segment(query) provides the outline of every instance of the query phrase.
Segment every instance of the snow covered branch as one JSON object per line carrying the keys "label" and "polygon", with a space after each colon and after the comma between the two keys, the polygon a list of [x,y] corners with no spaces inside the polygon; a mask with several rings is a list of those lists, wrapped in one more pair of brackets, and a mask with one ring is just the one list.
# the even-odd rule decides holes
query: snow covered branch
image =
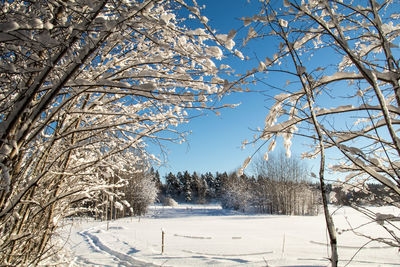
{"label": "snow covered branch", "polygon": [[[128,183],[130,175],[118,176],[116,170],[131,172],[145,172],[149,163],[158,159],[147,151],[149,142],[168,141],[181,142],[186,135],[175,127],[206,110],[222,108],[213,101],[229,90],[220,76],[225,69],[217,67],[217,61],[223,57],[222,36],[215,35],[198,8],[181,1],[137,1],[79,0],[75,1],[44,1],[36,3],[23,1],[4,2],[1,7],[0,18],[1,83],[0,88],[0,156],[1,176],[0,199],[0,233],[2,239],[0,261],[4,265],[36,265],[48,252],[48,242],[62,217],[83,210],[82,201],[89,205],[102,202],[110,209],[110,204],[120,209],[123,193],[118,191]],[[202,28],[192,29],[186,23],[187,17],[197,18],[196,23]],[[234,44],[231,36],[224,39],[226,49],[232,49]],[[34,233],[35,238],[30,238],[24,233]],[[18,234],[21,239],[11,239]],[[20,258],[14,255],[27,255]],[[188,12],[179,12],[186,8]]]}

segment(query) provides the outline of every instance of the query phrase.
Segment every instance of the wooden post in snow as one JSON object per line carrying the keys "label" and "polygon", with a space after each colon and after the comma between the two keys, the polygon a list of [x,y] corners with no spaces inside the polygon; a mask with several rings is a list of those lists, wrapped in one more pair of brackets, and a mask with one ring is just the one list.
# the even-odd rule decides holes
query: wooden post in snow
{"label": "wooden post in snow", "polygon": [[161,229],[162,233],[162,238],[161,251],[163,255],[164,253],[164,245],[165,237],[165,233],[163,229]]}

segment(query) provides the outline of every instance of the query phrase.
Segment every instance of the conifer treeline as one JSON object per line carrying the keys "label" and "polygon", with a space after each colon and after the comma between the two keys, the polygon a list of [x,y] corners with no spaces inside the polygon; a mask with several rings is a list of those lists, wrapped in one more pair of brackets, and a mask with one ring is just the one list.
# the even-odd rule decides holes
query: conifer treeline
{"label": "conifer treeline", "polygon": [[216,202],[221,203],[223,208],[261,213],[308,215],[313,215],[318,213],[318,206],[320,203],[320,198],[316,185],[299,180],[287,181],[281,181],[260,176],[256,178],[252,176],[250,177],[245,175],[239,176],[234,172],[228,175],[226,172],[213,174],[209,172],[202,174],[185,172],[169,173],[165,176],[165,184],[159,184],[159,199],[172,198],[178,202],[195,203],[205,203]]}
{"label": "conifer treeline", "polygon": [[211,172],[207,172],[204,174],[198,174],[195,172],[191,174],[187,171],[182,172],[178,172],[177,174],[169,173],[165,176],[165,183],[160,189],[162,196],[169,197],[179,201],[194,203],[207,203],[218,200],[220,199],[221,195],[222,184],[229,178],[226,172],[222,173],[217,172],[214,176]]}

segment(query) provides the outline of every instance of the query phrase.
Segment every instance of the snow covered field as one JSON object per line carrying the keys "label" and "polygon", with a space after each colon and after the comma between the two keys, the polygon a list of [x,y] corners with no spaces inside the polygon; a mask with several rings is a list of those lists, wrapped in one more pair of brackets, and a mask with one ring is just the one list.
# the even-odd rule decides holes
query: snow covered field
{"label": "snow covered field", "polygon": [[[156,206],[152,206],[148,216],[140,218],[125,218],[109,222],[107,231],[107,222],[97,222],[84,219],[75,219],[72,225],[65,228],[63,233],[74,259],[71,266],[268,266],[328,266],[329,249],[326,245],[327,237],[323,215],[302,217],[298,216],[246,215],[221,209],[218,205],[180,205],[176,208]],[[400,255],[396,249],[377,242],[371,242],[350,232],[345,232],[338,235],[340,266],[345,266],[352,257],[354,257],[348,266],[400,266]],[[348,229],[350,222],[353,228],[368,221],[365,217],[350,208],[343,208],[335,212],[334,218],[337,229]],[[366,225],[358,230],[373,236],[385,235],[376,223]],[[400,210],[392,208],[378,208],[380,213],[400,214]],[[163,255],[161,251],[162,228],[165,233],[165,246]],[[357,253],[359,247],[366,245],[363,249]]]}

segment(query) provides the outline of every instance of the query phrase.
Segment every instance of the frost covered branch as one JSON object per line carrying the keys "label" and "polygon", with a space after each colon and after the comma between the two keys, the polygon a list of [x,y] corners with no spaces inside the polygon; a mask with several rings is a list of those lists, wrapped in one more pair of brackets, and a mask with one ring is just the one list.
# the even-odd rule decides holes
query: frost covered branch
{"label": "frost covered branch", "polygon": [[[342,161],[327,165],[333,167],[333,171],[343,173],[350,172],[345,182],[356,187],[366,188],[365,183],[372,180],[383,185],[390,192],[386,198],[389,205],[400,196],[400,175],[398,167],[400,161],[399,116],[400,105],[399,78],[400,69],[396,51],[400,36],[399,5],[398,1],[388,1],[381,3],[371,0],[356,5],[345,1],[326,0],[322,1],[290,1],[284,0],[283,5],[266,1],[258,14],[245,19],[244,23],[252,39],[266,40],[278,43],[275,54],[266,57],[254,74],[254,82],[267,80],[271,76],[279,73],[281,81],[287,79],[286,83],[269,84],[274,103],[265,119],[265,124],[252,143],[262,140],[270,152],[281,136],[286,150],[289,156],[292,142],[299,140],[296,136],[307,137],[313,150],[302,152],[303,157],[312,158],[320,154],[320,184],[324,184],[324,150],[329,151]],[[328,229],[334,230],[332,222],[327,218]],[[335,266],[338,260],[332,251],[332,262]],[[252,34],[257,26],[257,35]],[[335,243],[333,235],[330,243]],[[264,158],[268,159],[268,151]]]}
{"label": "frost covered branch", "polygon": [[[176,127],[207,109],[212,110],[223,108],[213,101],[230,89],[220,76],[228,66],[219,69],[217,61],[223,57],[222,36],[215,35],[198,8],[182,1],[136,1],[80,0],[75,1],[44,1],[36,3],[21,1],[3,2],[0,15],[0,49],[2,57],[0,64],[0,155],[1,177],[0,200],[0,233],[2,239],[0,261],[4,265],[36,265],[51,252],[50,238],[59,225],[61,217],[81,212],[103,213],[129,206],[124,202],[125,192],[120,191],[127,186],[134,173],[145,173],[150,162],[158,162],[157,157],[148,152],[148,143],[165,141],[180,142],[186,137]],[[191,22],[202,27],[191,29],[186,23],[187,16],[197,18]],[[227,49],[234,49],[231,35],[223,42]],[[151,188],[155,185],[144,181],[140,186]],[[149,201],[154,200],[154,191],[149,192]],[[188,13],[178,11],[186,8]],[[34,233],[32,238],[25,233]],[[16,234],[22,238],[13,239]]]}

